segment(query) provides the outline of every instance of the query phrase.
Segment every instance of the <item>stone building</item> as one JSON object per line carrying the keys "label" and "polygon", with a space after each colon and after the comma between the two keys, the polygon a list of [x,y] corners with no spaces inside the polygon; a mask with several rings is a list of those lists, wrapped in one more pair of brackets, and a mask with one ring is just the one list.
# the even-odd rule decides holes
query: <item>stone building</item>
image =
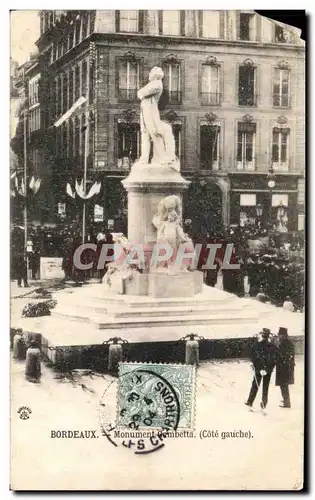
{"label": "stone building", "polygon": [[[305,45],[299,36],[299,31],[264,18],[252,11],[126,11],[72,11],[40,11],[41,35],[37,42],[41,77],[40,90],[41,130],[49,146],[42,169],[51,169],[51,216],[57,213],[58,203],[66,202],[68,215],[78,208],[65,192],[66,183],[82,177],[85,155],[87,159],[87,178],[90,183],[97,179],[102,180],[102,192],[87,206],[92,221],[95,203],[104,208],[104,225],[113,223],[116,230],[125,230],[126,200],[121,181],[128,173],[132,164],[140,155],[139,106],[136,90],[146,81],[150,68],[157,64],[164,69],[164,91],[160,104],[162,116],[172,124],[182,173],[191,183],[184,205],[186,218],[192,220],[194,233],[210,231],[214,222],[235,225],[261,217],[265,220],[276,219],[279,207],[287,213],[289,229],[294,230],[298,228],[298,211],[301,217],[304,210],[303,187],[305,148],[304,128],[305,112]],[[72,112],[58,129],[52,126],[83,95],[87,101]],[[273,168],[273,189],[267,183]]]}

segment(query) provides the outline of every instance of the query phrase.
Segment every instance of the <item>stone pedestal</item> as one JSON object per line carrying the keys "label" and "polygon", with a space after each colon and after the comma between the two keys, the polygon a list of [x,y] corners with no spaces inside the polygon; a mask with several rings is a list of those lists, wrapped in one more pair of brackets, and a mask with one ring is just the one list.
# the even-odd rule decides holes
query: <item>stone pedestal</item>
{"label": "stone pedestal", "polygon": [[149,277],[149,285],[148,292],[149,296],[157,298],[188,297],[192,297],[199,293],[201,293],[203,288],[203,274],[199,271],[187,271],[175,274],[155,273],[151,273]]}
{"label": "stone pedestal", "polygon": [[182,192],[189,186],[190,182],[185,180],[179,172],[167,165],[153,164],[145,164],[135,163],[132,168],[130,174],[122,183],[128,194],[128,240],[133,244],[151,244],[156,242],[156,230],[151,222],[156,212],[158,204],[164,197],[171,195],[176,195],[182,198]]}

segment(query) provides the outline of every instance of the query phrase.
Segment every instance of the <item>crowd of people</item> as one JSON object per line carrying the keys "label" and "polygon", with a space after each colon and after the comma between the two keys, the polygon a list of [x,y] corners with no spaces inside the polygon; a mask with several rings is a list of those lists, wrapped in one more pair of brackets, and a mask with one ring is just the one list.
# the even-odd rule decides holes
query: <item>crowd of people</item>
{"label": "crowd of people", "polygon": [[[286,302],[292,302],[294,310],[303,310],[304,304],[304,265],[300,250],[304,246],[300,236],[289,243],[279,240],[262,232],[253,234],[253,229],[241,228],[230,228],[228,232],[202,238],[193,238],[194,244],[201,243],[202,248],[199,260],[199,270],[206,263],[209,251],[207,244],[221,243],[222,248],[216,251],[215,268],[204,271],[204,281],[209,286],[217,286],[219,273],[222,275],[222,285],[224,290],[240,297],[247,295],[260,298],[277,306],[281,306]],[[101,281],[107,269],[97,270],[97,264],[103,243],[112,244],[113,238],[112,233],[101,226],[91,227],[87,232],[86,241],[97,244],[97,252],[85,250],[80,258],[84,264],[93,262],[92,270],[86,271],[78,270],[73,263],[73,256],[75,251],[82,243],[81,227],[74,222],[67,226],[48,228],[30,228],[28,234],[28,243],[25,250],[24,232],[22,227],[14,226],[11,237],[12,245],[11,273],[13,279],[17,279],[19,285],[29,286],[26,268],[26,256],[29,264],[31,280],[39,278],[40,262],[40,257],[62,257],[63,261],[62,266],[66,280],[79,282],[93,277]],[[239,269],[222,269],[222,263],[227,243],[233,243],[233,250],[230,261],[233,264],[239,264]],[[254,242],[260,243],[255,248]]]}

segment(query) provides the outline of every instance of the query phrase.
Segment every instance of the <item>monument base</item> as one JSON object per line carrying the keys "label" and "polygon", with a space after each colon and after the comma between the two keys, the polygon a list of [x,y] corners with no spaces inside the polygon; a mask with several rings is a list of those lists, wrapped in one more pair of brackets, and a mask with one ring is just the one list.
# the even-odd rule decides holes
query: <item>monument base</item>
{"label": "monument base", "polygon": [[141,296],[145,296],[161,298],[193,297],[202,292],[203,286],[203,274],[199,271],[185,271],[174,273],[169,272],[165,271],[153,272],[146,274],[135,273],[129,277],[125,278],[119,274],[112,276],[110,285],[104,284],[109,293],[116,295]]}
{"label": "monument base", "polygon": [[151,273],[149,276],[149,284],[148,295],[152,297],[192,297],[202,292],[203,286],[203,273],[199,271],[186,271],[173,274],[161,272]]}
{"label": "monument base", "polygon": [[[21,309],[12,315],[11,328],[22,328],[24,334],[41,340],[43,351],[52,363],[58,363],[62,360],[71,360],[72,368],[90,366],[95,356],[99,357],[105,367],[108,346],[102,344],[113,337],[120,337],[128,342],[128,349],[133,352],[131,359],[138,361],[145,357],[151,360],[168,362],[167,356],[180,353],[185,344],[178,341],[186,335],[193,333],[205,337],[204,344],[210,345],[202,359],[209,359],[213,357],[242,357],[245,353],[237,347],[248,343],[263,327],[270,328],[272,332],[280,326],[287,327],[291,338],[297,337],[303,345],[304,337],[304,318],[302,314],[289,312],[268,304],[263,304],[253,299],[238,298],[234,295],[205,285],[202,292],[193,297],[163,298],[143,296],[112,295],[107,292],[105,285],[91,284],[79,288],[62,290],[55,293],[54,297],[58,302],[56,307],[52,312],[52,317],[21,318]],[[178,358],[178,362],[184,362],[184,358]],[[87,347],[86,357],[82,357]]]}

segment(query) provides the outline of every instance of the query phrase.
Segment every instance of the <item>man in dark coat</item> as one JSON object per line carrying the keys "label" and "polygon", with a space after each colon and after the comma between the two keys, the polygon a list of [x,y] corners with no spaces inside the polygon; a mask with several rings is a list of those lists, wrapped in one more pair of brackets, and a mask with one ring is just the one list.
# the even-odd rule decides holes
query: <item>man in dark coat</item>
{"label": "man in dark coat", "polygon": [[263,379],[262,400],[260,405],[263,410],[266,407],[268,402],[268,393],[271,375],[276,362],[276,355],[277,349],[275,345],[269,341],[271,333],[269,329],[263,328],[259,338],[255,342],[252,348],[252,355],[251,357],[253,365],[254,373],[252,384],[246,405],[252,407],[254,401],[258,391],[262,377]]}
{"label": "man in dark coat", "polygon": [[293,342],[289,339],[287,329],[280,327],[278,335],[279,341],[279,347],[277,352],[276,371],[276,386],[280,386],[283,402],[279,407],[286,408],[291,408],[290,396],[289,389],[289,385],[294,384],[294,373],[295,361],[294,357],[295,355],[294,346]]}

